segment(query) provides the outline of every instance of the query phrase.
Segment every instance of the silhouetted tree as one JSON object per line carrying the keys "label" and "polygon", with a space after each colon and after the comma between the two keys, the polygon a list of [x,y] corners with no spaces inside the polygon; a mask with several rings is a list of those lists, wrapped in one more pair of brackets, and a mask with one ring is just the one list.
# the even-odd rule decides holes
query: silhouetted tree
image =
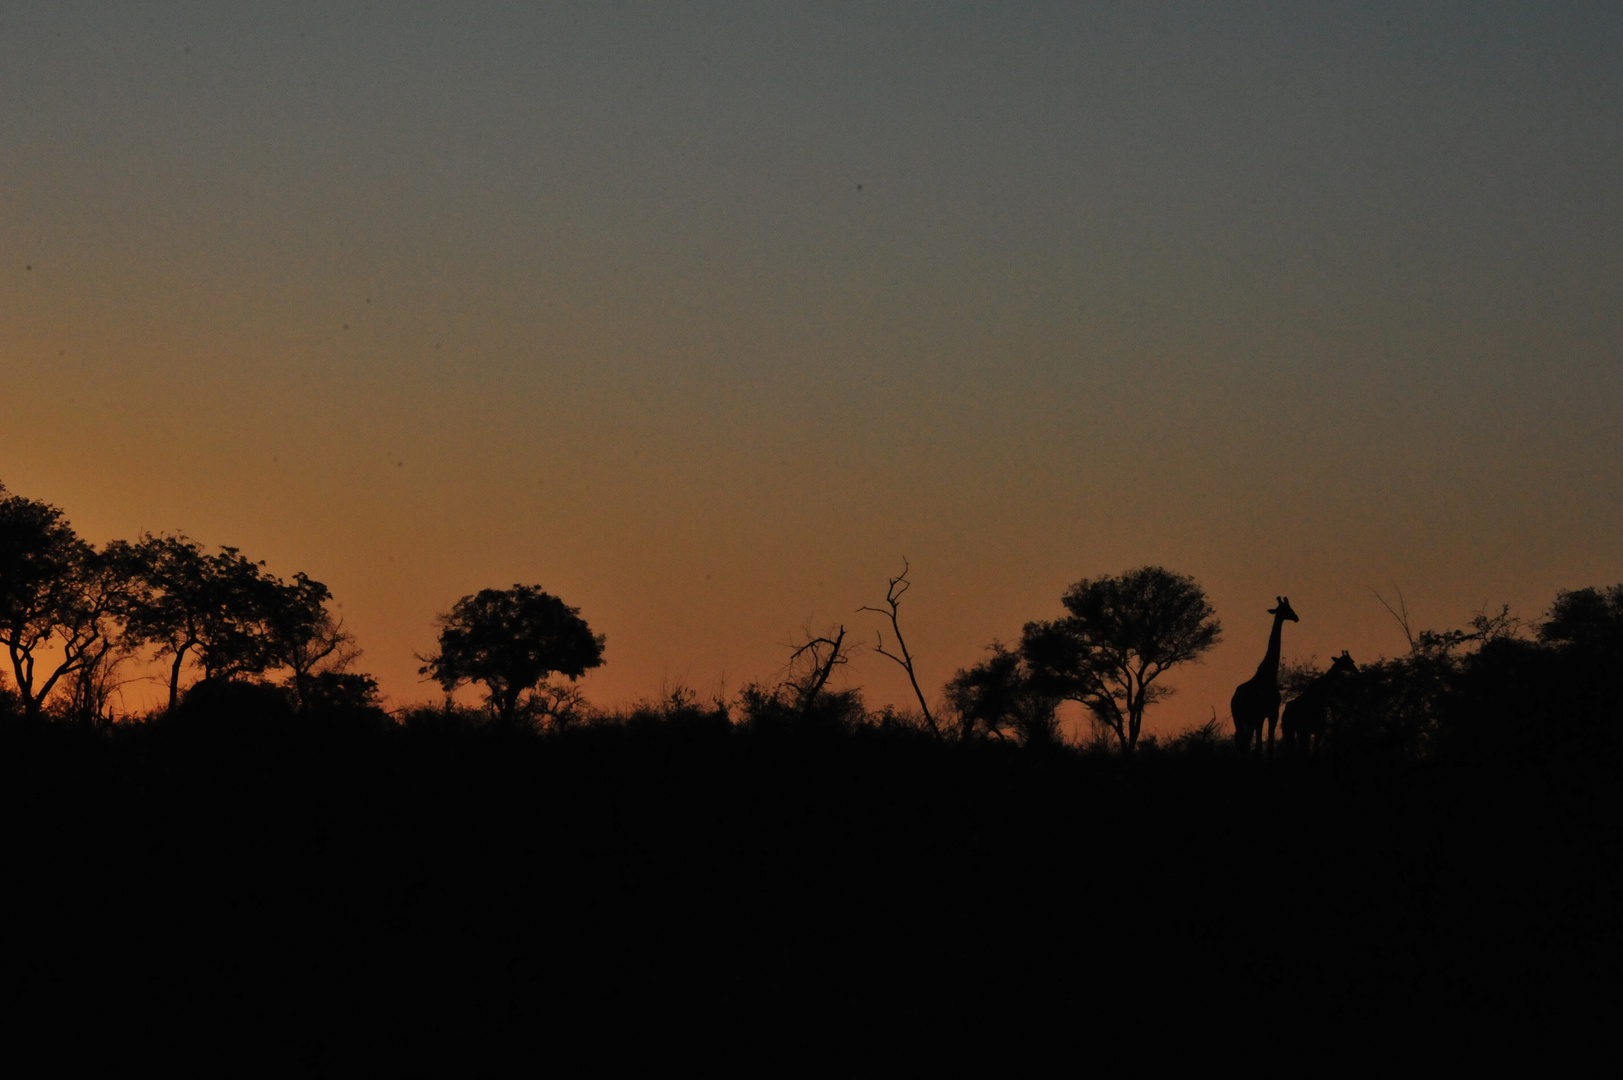
{"label": "silhouetted tree", "polygon": [[907,674],[920,706],[922,716],[931,734],[939,734],[938,727],[921,690],[915,673],[913,659],[903,638],[899,623],[899,608],[902,596],[912,586],[907,577],[910,567],[904,557],[904,568],[902,574],[889,579],[886,599],[886,610],[864,605],[859,611],[870,611],[884,615],[890,620],[900,654],[892,653],[885,648],[881,631],[875,651],[897,663]]}
{"label": "silhouetted tree", "polygon": [[825,636],[812,637],[795,649],[791,656],[791,670],[802,663],[805,669],[786,684],[794,693],[798,709],[804,716],[810,716],[816,704],[818,696],[827,683],[834,669],[847,663],[848,659],[842,648],[847,629],[841,624],[833,637]]}
{"label": "silhouetted tree", "polygon": [[169,660],[168,709],[174,709],[180,697],[180,679],[188,659],[197,665],[204,680],[228,680],[286,668],[295,706],[302,708],[312,694],[312,679],[322,671],[342,672],[359,654],[352,637],[326,608],[332,595],[326,586],[299,571],[290,583],[264,571],[264,563],[250,560],[229,546],[212,555],[186,536],[143,536],[129,552],[142,587],[133,592],[126,611],[129,637],[157,646],[154,660]]}
{"label": "silhouetted tree", "polygon": [[1201,587],[1190,577],[1152,566],[1129,571],[1121,576],[1085,579],[1070,587],[1061,598],[1070,615],[1057,621],[1027,623],[1023,632],[1021,651],[1039,687],[1059,698],[1081,702],[1116,738],[1123,752],[1131,752],[1137,744],[1146,708],[1171,692],[1154,682],[1171,667],[1196,658],[1220,640],[1221,627]]}
{"label": "silhouetted tree", "polygon": [[1539,628],[1539,639],[1556,651],[1562,702],[1566,715],[1560,719],[1567,740],[1599,750],[1614,761],[1623,755],[1623,583],[1603,590],[1594,588],[1560,592],[1547,620]]}
{"label": "silhouetted tree", "polygon": [[64,679],[99,663],[118,642],[118,617],[128,600],[128,546],[114,541],[101,553],[79,538],[56,506],[10,494],[0,485],[0,640],[8,650],[15,688],[25,716],[35,718],[41,714],[46,700]]}
{"label": "silhouetted tree", "polygon": [[1538,637],[1542,642],[1597,656],[1623,657],[1623,583],[1606,589],[1588,588],[1559,592],[1546,621],[1538,627]]}
{"label": "silhouetted tree", "polygon": [[774,686],[751,682],[742,687],[738,701],[744,724],[756,730],[789,731],[827,731],[852,730],[869,718],[860,690],[855,688],[831,689],[829,685],[834,671],[848,662],[848,655],[845,650],[846,629],[842,625],[815,636],[808,631],[806,639],[792,650],[786,676]]}
{"label": "silhouetted tree", "polygon": [[168,707],[172,711],[178,703],[182,670],[189,657],[201,668],[203,679],[228,679],[234,676],[263,673],[273,662],[263,624],[265,585],[261,572],[262,563],[251,562],[230,546],[211,556],[197,543],[184,536],[144,536],[133,546],[145,586],[130,609],[127,627],[132,636],[158,646],[154,659],[170,661]]}
{"label": "silhouetted tree", "polygon": [[87,653],[86,662],[71,674],[58,692],[60,707],[67,718],[84,723],[95,724],[112,720],[112,699],[123,686],[142,677],[124,678],[125,665],[136,657],[139,643],[131,641],[125,633],[115,632],[107,635],[97,648]]}
{"label": "silhouetted tree", "polygon": [[[301,711],[318,696],[313,682],[321,674],[339,675],[360,655],[353,637],[326,607],[332,595],[325,585],[298,571],[290,583],[273,577],[263,577],[256,592],[261,623],[270,666],[289,670],[287,685],[293,692],[296,705]],[[341,685],[341,681],[327,680],[331,687]]]}
{"label": "silhouetted tree", "polygon": [[457,601],[450,613],[439,616],[439,651],[419,658],[425,663],[419,671],[438,682],[448,693],[469,682],[485,685],[491,710],[506,724],[515,722],[525,692],[533,692],[552,674],[561,674],[572,680],[603,663],[605,636],[593,634],[578,610],[536,586],[515,585],[507,590],[486,589]]}
{"label": "silhouetted tree", "polygon": [[1341,681],[1337,723],[1326,735],[1326,745],[1341,756],[1371,756],[1416,761],[1435,755],[1440,737],[1451,724],[1458,728],[1461,682],[1469,670],[1480,667],[1478,657],[1486,649],[1489,659],[1508,656],[1506,647],[1521,641],[1521,622],[1503,605],[1497,613],[1479,612],[1465,628],[1438,631],[1413,629],[1400,590],[1394,604],[1375,593],[1410,643],[1407,655],[1368,663]]}
{"label": "silhouetted tree", "polygon": [[945,688],[948,701],[959,720],[959,738],[970,739],[981,733],[1002,738],[1005,729],[1012,729],[1026,745],[1050,744],[1057,741],[1056,709],[1061,699],[1037,686],[1023,657],[995,641],[988,649],[989,657],[971,668],[959,670]]}
{"label": "silhouetted tree", "polygon": [[1623,763],[1623,585],[1606,588],[1586,588],[1559,593],[1545,620],[1536,627],[1536,641],[1505,635],[1486,640],[1459,663],[1443,713],[1446,750],[1474,757],[1580,761],[1587,767],[1616,767]]}
{"label": "silhouetted tree", "polygon": [[324,670],[307,676],[299,703],[300,711],[331,712],[370,710],[379,708],[379,688],[375,679],[367,674],[335,670]]}

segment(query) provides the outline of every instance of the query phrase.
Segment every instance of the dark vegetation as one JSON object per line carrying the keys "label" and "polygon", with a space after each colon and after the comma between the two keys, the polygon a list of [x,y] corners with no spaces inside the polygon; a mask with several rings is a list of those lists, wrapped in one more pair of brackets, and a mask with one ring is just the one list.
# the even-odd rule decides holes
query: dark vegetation
{"label": "dark vegetation", "polygon": [[[1623,586],[1567,592],[1531,627],[1500,611],[1457,631],[1412,633],[1407,655],[1356,665],[1281,670],[1287,737],[1273,756],[1241,751],[1218,721],[1161,742],[1139,729],[1165,668],[1197,656],[1218,638],[1217,619],[1195,581],[1155,567],[1079,583],[1065,594],[1066,618],[1038,623],[953,679],[937,712],[876,711],[834,677],[850,648],[844,627],[806,639],[781,680],[706,703],[687,691],[620,711],[592,710],[569,680],[603,661],[604,644],[575,609],[533,587],[481,591],[447,613],[425,671],[448,690],[470,681],[486,688],[484,708],[445,702],[385,712],[319,582],[277,579],[230,548],[213,555],[179,536],[89,547],[50,506],[0,492],[0,625],[13,675],[0,696],[0,788],[7,941],[0,1016],[8,1046],[45,1041],[60,1061],[158,1044],[166,1060],[233,1072],[442,1076],[577,1047],[608,1063],[672,1021],[688,1040],[734,1042],[767,1031],[809,1048],[935,1028],[937,1047],[988,1037],[1013,1047],[1058,1037],[1085,1051],[1174,1042],[1239,1049],[1302,1036],[1344,1049],[1494,1030],[1498,1039],[1603,1031],[1618,1013],[1623,875]],[[148,716],[113,716],[120,671],[158,659],[169,704]],[[1054,720],[1063,700],[1080,701],[1099,722],[1091,744],[1068,745]],[[913,674],[899,619],[905,570],[886,595],[891,657]]]}

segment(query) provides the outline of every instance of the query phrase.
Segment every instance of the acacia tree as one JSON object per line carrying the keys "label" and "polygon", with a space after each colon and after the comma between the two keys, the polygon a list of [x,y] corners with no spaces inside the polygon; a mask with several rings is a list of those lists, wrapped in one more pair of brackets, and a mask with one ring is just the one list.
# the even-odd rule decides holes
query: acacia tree
{"label": "acacia tree", "polygon": [[1060,620],[1027,623],[1020,648],[1037,686],[1059,698],[1080,702],[1115,736],[1124,753],[1136,748],[1146,708],[1172,691],[1154,682],[1170,668],[1198,657],[1218,641],[1222,630],[1211,605],[1194,578],[1150,565],[1118,576],[1082,580],[1068,588],[1061,599],[1069,614]]}
{"label": "acacia tree", "polygon": [[118,619],[129,597],[127,545],[114,541],[101,553],[79,538],[56,506],[10,494],[0,484],[0,641],[5,645],[25,717],[41,716],[45,701],[63,680],[99,663],[117,643]]}
{"label": "acacia tree", "polygon": [[532,695],[554,673],[572,680],[603,663],[605,635],[594,635],[578,610],[536,586],[515,585],[507,590],[486,589],[458,600],[449,613],[439,616],[439,651],[419,658],[424,665],[419,672],[438,682],[448,694],[466,683],[481,683],[486,688],[488,706],[505,725],[515,722],[525,693]]}

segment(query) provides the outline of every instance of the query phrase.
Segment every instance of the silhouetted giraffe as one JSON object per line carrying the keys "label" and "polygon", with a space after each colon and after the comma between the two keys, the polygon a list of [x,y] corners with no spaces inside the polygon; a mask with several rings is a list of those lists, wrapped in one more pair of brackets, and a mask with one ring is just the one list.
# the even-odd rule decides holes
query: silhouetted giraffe
{"label": "silhouetted giraffe", "polygon": [[1295,698],[1285,705],[1281,722],[1282,740],[1287,751],[1298,748],[1309,752],[1317,742],[1322,743],[1331,700],[1336,684],[1344,677],[1357,671],[1356,665],[1345,649],[1340,656],[1334,658],[1329,670],[1317,677]]}
{"label": "silhouetted giraffe", "polygon": [[1280,707],[1278,684],[1282,624],[1285,620],[1300,621],[1285,597],[1276,597],[1277,606],[1268,612],[1274,616],[1266,654],[1253,678],[1238,686],[1231,699],[1231,717],[1234,723],[1236,744],[1242,752],[1249,752],[1253,740],[1261,748],[1263,721],[1267,721],[1267,748],[1271,753]]}

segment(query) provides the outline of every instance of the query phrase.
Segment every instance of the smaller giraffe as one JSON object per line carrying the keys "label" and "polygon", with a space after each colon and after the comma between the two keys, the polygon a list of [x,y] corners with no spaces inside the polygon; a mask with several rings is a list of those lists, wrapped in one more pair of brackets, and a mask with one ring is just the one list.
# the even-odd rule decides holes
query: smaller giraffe
{"label": "smaller giraffe", "polygon": [[1234,723],[1236,744],[1243,753],[1249,753],[1253,741],[1261,749],[1264,721],[1267,726],[1267,750],[1272,751],[1276,726],[1279,718],[1280,700],[1278,681],[1282,627],[1284,621],[1298,622],[1299,618],[1289,605],[1288,598],[1279,596],[1276,607],[1267,612],[1274,616],[1266,653],[1253,678],[1237,687],[1231,699],[1231,717]]}
{"label": "smaller giraffe", "polygon": [[1285,705],[1281,725],[1284,748],[1288,751],[1299,749],[1306,753],[1322,743],[1335,688],[1343,678],[1358,671],[1348,651],[1344,650],[1341,655],[1334,658],[1328,671],[1317,677],[1295,698]]}

